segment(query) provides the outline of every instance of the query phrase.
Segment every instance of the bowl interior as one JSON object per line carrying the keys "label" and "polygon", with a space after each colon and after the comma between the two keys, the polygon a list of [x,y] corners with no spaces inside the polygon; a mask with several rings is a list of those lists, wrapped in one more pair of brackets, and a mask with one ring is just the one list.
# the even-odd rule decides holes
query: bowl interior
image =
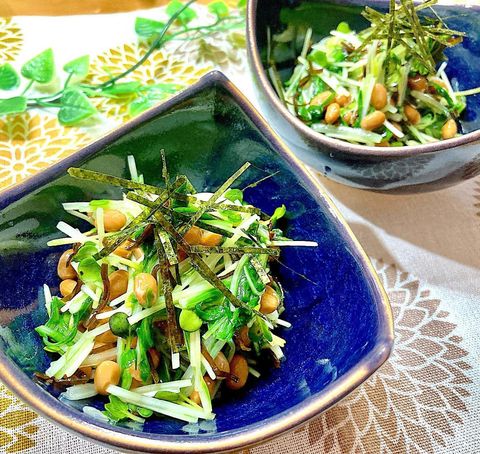
{"label": "bowl interior", "polygon": [[[388,1],[339,0],[335,1],[311,0],[306,1],[296,0],[257,0],[255,37],[265,69],[267,60],[267,31],[269,27],[272,35],[283,32],[289,25],[296,28],[299,37],[291,42],[272,45],[272,57],[277,63],[280,75],[283,81],[288,80],[292,74],[296,59],[302,51],[304,30],[310,27],[313,31],[313,41],[315,42],[328,35],[330,31],[335,29],[340,22],[347,21],[353,30],[360,31],[370,24],[360,15],[366,4],[382,12],[388,10]],[[465,32],[466,36],[461,44],[446,50],[448,66],[446,72],[455,90],[464,90],[477,87],[480,67],[480,7],[472,7],[435,5],[435,11],[451,29]],[[468,96],[466,109],[461,117],[460,122],[463,133],[468,133],[480,129],[480,95]]]}
{"label": "bowl interior", "polygon": [[[286,360],[279,369],[260,366],[264,374],[258,379],[250,379],[247,388],[241,393],[227,394],[215,405],[216,427],[202,425],[193,431],[217,431],[217,436],[242,430],[248,425],[261,422],[319,395],[326,386],[348,373],[380,343],[385,342],[385,317],[381,294],[361,254],[342,224],[330,210],[328,204],[291,159],[279,154],[268,133],[257,126],[230,92],[220,83],[201,87],[172,107],[162,109],[144,121],[133,124],[79,153],[7,196],[0,204],[0,288],[1,345],[6,355],[20,367],[18,373],[30,377],[35,370],[44,370],[49,361],[33,328],[47,319],[41,289],[45,282],[57,293],[59,281],[56,275],[56,261],[64,248],[46,248],[47,240],[62,236],[54,227],[61,219],[84,229],[81,219],[66,216],[61,208],[61,202],[121,196],[119,192],[104,185],[81,182],[65,175],[65,168],[74,165],[127,177],[126,156],[133,153],[146,182],[162,184],[159,149],[165,149],[171,175],[185,172],[199,190],[214,189],[247,160],[255,165],[235,185],[241,187],[268,174],[279,173],[246,192],[246,199],[270,213],[283,202],[288,209],[287,233],[291,238],[316,240],[319,248],[293,248],[285,250],[282,260],[288,267],[277,265],[277,271],[286,292],[286,311],[284,316],[294,327],[279,333],[286,339]],[[159,434],[185,435],[184,424],[170,419],[152,418],[145,425],[143,431]],[[32,392],[42,399],[49,398],[37,385],[31,385]],[[98,399],[89,404],[101,407]],[[308,280],[299,277],[298,273],[308,276]],[[48,388],[47,392],[57,395],[53,389]],[[54,400],[50,405],[63,405]],[[76,418],[81,414],[73,409]]]}

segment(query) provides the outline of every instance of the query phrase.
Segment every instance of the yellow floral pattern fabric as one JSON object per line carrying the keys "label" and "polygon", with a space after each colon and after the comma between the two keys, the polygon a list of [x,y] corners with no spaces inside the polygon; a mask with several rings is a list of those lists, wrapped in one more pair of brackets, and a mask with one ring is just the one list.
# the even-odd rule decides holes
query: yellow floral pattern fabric
{"label": "yellow floral pattern fabric", "polygon": [[4,63],[4,62],[13,60],[17,56],[21,49],[23,41],[23,35],[19,26],[10,18],[4,18],[0,17],[0,64]]}
{"label": "yellow floral pattern fabric", "polygon": [[0,119],[0,186],[6,187],[18,183],[51,165],[87,144],[89,140],[87,136],[77,129],[61,127],[55,117],[38,114],[24,114],[11,117],[7,119]]}
{"label": "yellow floral pattern fabric", "polygon": [[36,446],[35,436],[39,429],[37,422],[38,418],[37,414],[30,410],[6,389],[3,386],[0,390],[0,451],[4,453],[13,453],[24,452]]}
{"label": "yellow floral pattern fabric", "polygon": [[[193,84],[202,76],[212,69],[212,65],[197,65],[187,62],[183,59],[179,59],[176,55],[160,49],[152,55],[147,62],[128,75],[127,81],[137,81],[147,85],[162,84],[177,84],[183,89]],[[128,43],[108,50],[95,57],[92,62],[91,75],[87,82],[94,83],[102,83],[109,79],[111,74],[119,74],[126,70],[142,57],[147,50],[146,46],[138,43]],[[117,98],[100,98],[93,101],[101,113],[118,120],[124,121],[129,118],[128,105],[136,95]],[[167,99],[173,95],[166,96],[163,100]]]}

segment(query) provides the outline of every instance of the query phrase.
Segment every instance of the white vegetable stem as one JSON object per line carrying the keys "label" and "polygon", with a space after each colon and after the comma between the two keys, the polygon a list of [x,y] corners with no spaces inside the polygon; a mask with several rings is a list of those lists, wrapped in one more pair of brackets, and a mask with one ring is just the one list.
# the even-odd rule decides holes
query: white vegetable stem
{"label": "white vegetable stem", "polygon": [[67,388],[63,395],[66,399],[71,400],[80,400],[89,398],[94,397],[97,393],[94,383],[86,383],[72,386]]}
{"label": "white vegetable stem", "polygon": [[208,419],[213,419],[214,415],[211,413],[207,413],[202,409],[197,409],[193,407],[180,405],[170,402],[157,399],[152,397],[144,396],[138,393],[126,390],[115,385],[111,385],[107,387],[107,392],[120,398],[123,402],[134,404],[168,416],[188,422],[197,422],[199,418]]}

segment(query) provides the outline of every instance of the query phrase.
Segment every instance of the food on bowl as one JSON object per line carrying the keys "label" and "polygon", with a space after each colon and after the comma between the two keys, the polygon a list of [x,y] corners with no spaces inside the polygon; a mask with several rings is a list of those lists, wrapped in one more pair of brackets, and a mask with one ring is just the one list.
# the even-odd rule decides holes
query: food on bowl
{"label": "food on bowl", "polygon": [[120,200],[95,200],[63,203],[67,215],[79,217],[91,226],[84,232],[61,220],[56,227],[67,236],[49,241],[48,246],[68,246],[58,261],[59,295],[53,296],[47,284],[44,289],[48,321],[35,329],[42,338],[45,348],[54,358],[47,370],[35,375],[47,383],[66,387],[63,397],[69,400],[81,400],[101,395],[107,398],[103,411],[85,405],[83,411],[115,423],[121,421],[141,423],[153,415],[169,416],[189,423],[214,418],[212,400],[223,391],[235,392],[244,387],[249,380],[260,375],[259,366],[271,359],[277,367],[285,357],[282,350],[285,340],[273,332],[279,327],[290,327],[290,323],[280,318],[285,308],[282,287],[272,274],[269,262],[277,260],[282,246],[317,246],[314,242],[290,240],[276,224],[286,211],[285,205],[279,206],[270,217],[245,201],[242,190],[230,187],[251,165],[247,162],[213,193],[196,191],[186,175],[177,175],[172,181],[162,153],[164,187],[145,184],[138,172],[133,155],[128,157],[131,180],[71,167],[68,171],[72,177],[124,188],[125,192]]}
{"label": "food on bowl", "polygon": [[[399,146],[424,144],[452,138],[460,134],[458,120],[466,106],[466,95],[479,93],[480,89],[457,91],[447,76],[444,49],[455,45],[462,41],[464,33],[449,29],[430,7],[437,2],[431,0],[415,6],[411,0],[405,0],[400,3],[390,2],[390,11],[384,14],[367,6],[362,14],[370,23],[370,27],[357,32],[351,29],[348,23],[342,21],[328,36],[312,44],[312,28],[304,32],[303,47],[291,76],[285,81],[281,80],[274,58],[280,47],[298,39],[298,29],[292,26],[271,38],[268,58],[270,78],[278,94],[290,112],[317,132],[355,144],[374,146]],[[422,10],[430,11],[431,15],[420,17],[417,13]]]}

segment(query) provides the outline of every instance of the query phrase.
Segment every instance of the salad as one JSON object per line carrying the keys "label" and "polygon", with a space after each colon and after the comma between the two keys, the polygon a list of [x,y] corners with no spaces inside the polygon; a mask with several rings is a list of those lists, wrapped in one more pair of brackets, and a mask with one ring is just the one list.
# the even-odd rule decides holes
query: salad
{"label": "salad", "polygon": [[153,415],[167,416],[190,423],[214,418],[212,400],[223,392],[236,392],[260,374],[259,369],[269,357],[277,367],[284,358],[285,340],[274,332],[279,327],[290,327],[290,323],[282,318],[285,307],[282,287],[272,274],[269,263],[278,260],[281,246],[317,246],[314,242],[289,240],[276,223],[287,212],[283,204],[270,216],[244,201],[242,190],[230,187],[251,165],[247,162],[213,193],[197,192],[185,174],[170,178],[162,151],[164,186],[160,187],[147,184],[137,170],[133,156],[127,157],[131,180],[71,167],[68,172],[72,177],[121,187],[126,191],[120,200],[95,200],[63,203],[66,214],[86,221],[89,226],[84,232],[62,221],[56,226],[65,236],[48,242],[49,246],[67,247],[58,261],[59,295],[53,295],[49,286],[43,285],[48,320],[36,329],[53,360],[46,371],[36,373],[37,379],[65,389],[62,398],[72,401],[87,399],[97,395],[106,396],[103,412],[86,404],[82,411],[111,422],[141,423]]}
{"label": "salad", "polygon": [[[390,1],[390,12],[383,14],[367,6],[362,14],[371,24],[369,28],[358,32],[351,29],[348,23],[342,22],[326,37],[312,44],[312,29],[306,30],[301,51],[292,74],[285,82],[281,80],[272,56],[276,49],[271,49],[268,59],[270,63],[269,73],[273,84],[289,111],[314,130],[327,136],[352,143],[373,146],[399,146],[424,144],[452,138],[459,134],[458,118],[466,107],[466,95],[480,92],[476,89],[460,92],[454,88],[445,71],[447,64],[443,52],[446,47],[451,47],[461,42],[464,33],[449,29],[430,7],[437,1],[429,0],[415,6],[412,0],[398,2]],[[291,26],[282,33],[273,36],[274,45],[280,46],[295,39],[295,28]],[[430,10],[433,16],[418,16],[420,10]]]}

